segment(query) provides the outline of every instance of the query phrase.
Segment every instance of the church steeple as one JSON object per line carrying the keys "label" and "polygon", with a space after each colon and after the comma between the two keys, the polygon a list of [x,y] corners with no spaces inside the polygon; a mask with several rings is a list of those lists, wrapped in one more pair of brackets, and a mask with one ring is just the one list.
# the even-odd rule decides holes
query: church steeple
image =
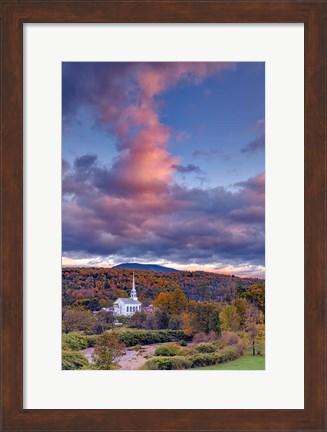
{"label": "church steeple", "polygon": [[132,286],[131,295],[130,297],[135,300],[138,300],[136,291],[135,286],[135,282],[134,271],[133,274],[133,282]]}

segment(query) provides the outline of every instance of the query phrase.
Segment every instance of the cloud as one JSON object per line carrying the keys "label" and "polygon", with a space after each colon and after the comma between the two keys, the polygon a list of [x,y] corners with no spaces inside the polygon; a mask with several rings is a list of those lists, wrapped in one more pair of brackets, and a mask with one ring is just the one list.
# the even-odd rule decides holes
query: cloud
{"label": "cloud", "polygon": [[93,154],[86,154],[76,159],[75,160],[74,164],[75,168],[79,171],[88,171],[97,160],[97,156]]}
{"label": "cloud", "polygon": [[245,147],[241,149],[241,152],[244,153],[250,154],[254,153],[258,151],[263,151],[265,146],[265,136],[263,135],[256,139],[251,141]]}
{"label": "cloud", "polygon": [[[181,263],[191,263],[195,261],[200,264],[232,261],[262,265],[264,252],[264,176],[261,175],[236,184],[234,193],[222,187],[216,188],[187,188],[175,183],[158,189],[157,194],[142,194],[142,198],[136,193],[116,194],[116,187],[105,186],[99,182],[99,171],[104,177],[114,179],[110,168],[106,169],[97,163],[88,178],[82,181],[76,166],[64,176],[65,193],[73,194],[74,198],[63,202],[63,249],[65,253],[75,252],[98,256],[118,255],[125,258],[136,257],[151,260],[159,258]],[[70,180],[67,184],[66,177]]]}
{"label": "cloud", "polygon": [[257,123],[254,129],[254,130],[260,134],[257,138],[249,142],[245,147],[241,149],[241,153],[251,154],[255,153],[259,151],[264,151],[265,145],[265,121],[262,119],[257,122]]}
{"label": "cloud", "polygon": [[[169,153],[167,149],[171,135],[169,127],[161,123],[159,118],[156,97],[182,80],[189,84],[198,85],[204,78],[217,74],[226,69],[233,69],[236,65],[229,63],[118,63],[114,64],[78,63],[63,63],[63,118],[66,124],[75,119],[78,114],[78,110],[87,105],[93,110],[98,125],[109,130],[116,136],[119,155],[115,162],[110,174],[101,172],[99,179],[103,187],[114,185],[117,189],[117,193],[130,190],[134,193],[144,194],[155,193],[169,183],[180,161]],[[88,155],[85,161],[76,162],[83,164],[92,163]]]}
{"label": "cloud", "polygon": [[[79,111],[85,107],[92,110],[97,125],[115,135],[118,155],[109,166],[104,166],[95,154],[84,154],[77,158],[72,165],[64,163],[63,176],[63,252],[65,256],[94,257],[107,257],[118,256],[127,260],[132,257],[148,260],[164,259],[183,264],[229,263],[249,263],[253,265],[263,265],[264,257],[264,174],[237,183],[232,191],[222,187],[210,188],[189,188],[176,182],[174,174],[204,174],[199,166],[191,164],[183,165],[180,159],[170,154],[168,148],[174,133],[168,126],[160,122],[158,96],[182,81],[186,85],[199,85],[206,77],[218,75],[225,70],[232,70],[235,66],[229,63],[125,63],[105,64],[63,63],[63,119],[67,127],[78,118]],[[214,150],[206,152],[194,151],[194,157],[222,156]]]}
{"label": "cloud", "polygon": [[174,168],[176,172],[183,174],[192,173],[201,174],[205,174],[200,168],[199,166],[196,166],[192,164],[189,164],[185,166],[181,165],[174,165],[173,168]]}
{"label": "cloud", "polygon": [[231,158],[231,154],[222,152],[218,150],[214,149],[204,150],[199,149],[194,151],[193,150],[192,156],[195,158],[203,157],[209,160],[215,157],[225,161],[230,159]]}

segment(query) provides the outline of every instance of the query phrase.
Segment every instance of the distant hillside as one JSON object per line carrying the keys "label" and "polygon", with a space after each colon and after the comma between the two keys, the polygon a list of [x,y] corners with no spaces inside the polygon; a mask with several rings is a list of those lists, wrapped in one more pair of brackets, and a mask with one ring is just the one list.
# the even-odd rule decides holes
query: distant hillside
{"label": "distant hillside", "polygon": [[[138,297],[141,302],[147,301],[151,302],[156,299],[160,292],[171,291],[181,288],[189,300],[218,302],[225,301],[231,301],[235,296],[236,288],[240,286],[246,289],[254,284],[264,284],[263,280],[252,278],[243,278],[207,272],[176,271],[162,267],[165,271],[155,271],[147,270],[135,268],[135,281]],[[96,310],[101,307],[110,305],[116,298],[129,296],[132,287],[133,269],[129,268],[74,268],[62,268],[62,283],[63,305],[84,306],[91,310]],[[134,265],[130,263],[126,265]]]}
{"label": "distant hillside", "polygon": [[119,269],[140,270],[145,270],[159,272],[178,272],[178,270],[171,268],[153,264],[149,264],[129,263],[123,263],[113,267],[111,268],[115,269]]}

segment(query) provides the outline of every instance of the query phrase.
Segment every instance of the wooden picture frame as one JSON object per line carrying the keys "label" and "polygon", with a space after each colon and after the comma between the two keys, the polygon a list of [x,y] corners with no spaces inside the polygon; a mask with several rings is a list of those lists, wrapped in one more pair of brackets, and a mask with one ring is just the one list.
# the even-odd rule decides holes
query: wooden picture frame
{"label": "wooden picture frame", "polygon": [[[325,0],[273,1],[165,1],[109,1],[85,1],[77,0],[57,1],[3,0],[2,5],[2,78],[1,209],[1,290],[2,297],[1,364],[2,431],[66,431],[70,430],[117,431],[128,430],[141,431],[204,431],[265,431],[325,431],[327,426],[325,414],[326,402],[326,368],[325,285],[326,272],[326,149],[325,144],[326,98],[326,41],[325,36],[326,4]],[[56,410],[23,409],[23,23],[304,23],[305,29],[305,307],[305,406],[303,410],[180,410]]]}

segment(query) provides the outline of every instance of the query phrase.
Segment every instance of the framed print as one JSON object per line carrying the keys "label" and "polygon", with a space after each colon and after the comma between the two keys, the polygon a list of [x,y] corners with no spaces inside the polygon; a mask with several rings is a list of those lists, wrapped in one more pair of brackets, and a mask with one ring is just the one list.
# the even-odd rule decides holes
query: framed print
{"label": "framed print", "polygon": [[234,430],[323,431],[326,427],[325,349],[326,177],[325,119],[326,111],[325,1],[231,2],[227,1],[87,2],[77,1],[3,1],[2,10],[1,288],[2,302],[1,374],[3,430]]}

